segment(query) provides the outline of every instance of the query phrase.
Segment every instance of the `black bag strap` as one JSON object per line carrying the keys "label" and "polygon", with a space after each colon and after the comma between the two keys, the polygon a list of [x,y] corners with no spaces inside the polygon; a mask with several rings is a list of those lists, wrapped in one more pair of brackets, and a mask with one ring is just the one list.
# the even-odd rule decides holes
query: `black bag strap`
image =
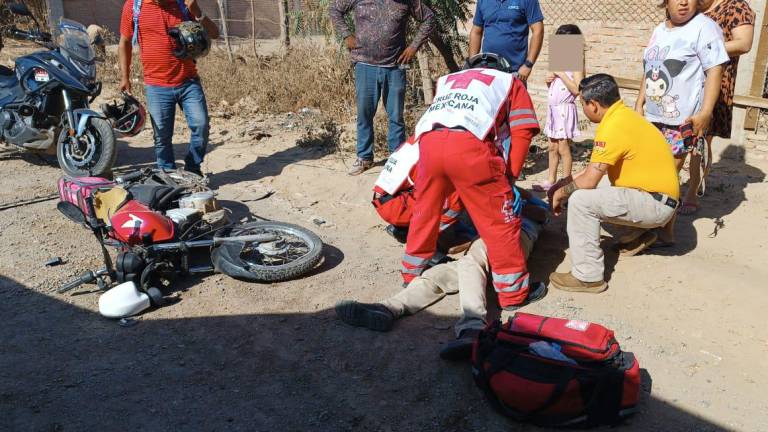
{"label": "black bag strap", "polygon": [[621,404],[623,397],[625,370],[623,366],[627,364],[631,365],[635,362],[633,353],[623,353],[621,365],[617,368],[609,367],[602,371],[590,375],[588,379],[580,378],[580,385],[582,389],[582,395],[585,402],[585,411],[587,415],[587,422],[591,424],[614,424],[620,421]]}
{"label": "black bag strap", "polygon": [[[473,366],[473,374],[476,383],[494,408],[501,413],[519,421],[526,421],[534,419],[537,415],[554,405],[560,398],[576,375],[576,371],[571,369],[557,380],[555,387],[551,394],[542,405],[528,413],[522,413],[506,405],[493,391],[490,385],[491,378],[506,368],[521,354],[528,351],[528,347],[522,346],[513,348],[505,345],[498,345],[496,341],[501,327],[501,321],[496,321],[480,334]],[[546,419],[537,419],[537,423],[546,423]],[[486,360],[491,366],[486,370],[485,366]]]}

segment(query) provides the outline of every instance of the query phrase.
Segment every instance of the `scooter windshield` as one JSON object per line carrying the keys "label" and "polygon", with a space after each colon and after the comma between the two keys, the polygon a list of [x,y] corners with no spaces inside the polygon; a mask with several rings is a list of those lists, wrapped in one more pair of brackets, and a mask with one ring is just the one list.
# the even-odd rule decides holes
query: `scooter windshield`
{"label": "scooter windshield", "polygon": [[61,19],[59,26],[59,47],[62,53],[71,60],[83,74],[90,77],[95,76],[95,61],[96,55],[85,27],[81,24],[71,20]]}

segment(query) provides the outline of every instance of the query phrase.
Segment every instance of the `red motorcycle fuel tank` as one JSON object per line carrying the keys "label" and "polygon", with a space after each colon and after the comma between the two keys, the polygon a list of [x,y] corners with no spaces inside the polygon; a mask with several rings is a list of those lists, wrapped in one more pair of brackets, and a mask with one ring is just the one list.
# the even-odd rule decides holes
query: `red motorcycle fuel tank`
{"label": "red motorcycle fuel tank", "polygon": [[142,244],[147,236],[151,243],[159,243],[168,241],[173,239],[174,235],[174,227],[171,219],[157,212],[151,210],[146,206],[139,202],[134,200],[130,200],[125,204],[110,218],[115,237],[119,241],[132,245]]}

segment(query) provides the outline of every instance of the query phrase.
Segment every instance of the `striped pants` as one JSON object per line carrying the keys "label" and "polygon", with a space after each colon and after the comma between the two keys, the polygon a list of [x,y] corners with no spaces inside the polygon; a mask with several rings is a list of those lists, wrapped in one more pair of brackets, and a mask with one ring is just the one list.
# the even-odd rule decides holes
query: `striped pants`
{"label": "striped pants", "polygon": [[528,293],[529,275],[526,269],[525,258],[520,244],[521,218],[513,212],[514,193],[506,177],[505,163],[492,143],[480,141],[469,132],[450,130],[436,130],[423,135],[420,140],[420,157],[415,187],[416,201],[401,271],[404,282],[409,283],[423,272],[435,252],[443,203],[446,197],[455,191],[462,201],[487,247],[493,282],[501,307],[523,303]]}

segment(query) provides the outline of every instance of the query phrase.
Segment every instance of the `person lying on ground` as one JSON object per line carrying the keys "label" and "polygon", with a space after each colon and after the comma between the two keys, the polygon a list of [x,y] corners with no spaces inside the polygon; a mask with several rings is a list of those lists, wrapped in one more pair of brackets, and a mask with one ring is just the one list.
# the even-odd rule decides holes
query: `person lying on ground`
{"label": "person lying on ground", "polygon": [[[678,178],[673,156],[663,135],[648,121],[635,111],[625,106],[621,99],[617,83],[611,75],[597,74],[583,79],[579,86],[583,111],[589,120],[598,124],[590,164],[578,174],[560,181],[548,191],[553,213],[559,216],[567,200],[568,206],[567,229],[573,270],[567,273],[553,273],[550,277],[550,286],[566,291],[598,293],[605,290],[603,252],[600,246],[600,223],[604,222],[632,228],[621,246],[622,253],[629,256],[639,253],[656,241],[657,235],[650,229],[664,226],[673,216],[679,200]],[[611,187],[596,187],[607,172]]]}
{"label": "person lying on ground", "polygon": [[[455,327],[456,340],[449,343],[441,352],[442,358],[459,360],[468,356],[472,342],[479,332],[485,327],[487,314],[486,296],[491,270],[486,245],[481,238],[471,244],[466,254],[457,260],[429,268],[423,274],[416,278],[404,289],[390,298],[379,303],[368,304],[347,300],[339,302],[334,309],[339,319],[348,324],[382,332],[389,331],[393,326],[395,321],[403,316],[415,314],[440,300],[447,295],[459,293],[462,315]],[[524,191],[520,192],[528,198],[522,210],[522,228],[520,238],[520,244],[525,260],[529,256],[543,226],[548,220],[547,205]],[[543,298],[547,288],[541,285],[542,292],[535,293],[538,298]]]}
{"label": "person lying on ground", "polygon": [[529,302],[529,277],[519,239],[522,220],[520,216],[521,200],[512,185],[520,175],[532,138],[540,129],[531,99],[523,83],[512,75],[509,63],[494,53],[481,53],[467,60],[463,71],[447,75],[438,79],[434,101],[419,121],[414,135],[419,142],[418,174],[414,184],[417,196],[401,270],[404,282],[409,283],[424,271],[435,253],[444,200],[455,190],[487,246],[494,284],[501,307],[513,307]]}

